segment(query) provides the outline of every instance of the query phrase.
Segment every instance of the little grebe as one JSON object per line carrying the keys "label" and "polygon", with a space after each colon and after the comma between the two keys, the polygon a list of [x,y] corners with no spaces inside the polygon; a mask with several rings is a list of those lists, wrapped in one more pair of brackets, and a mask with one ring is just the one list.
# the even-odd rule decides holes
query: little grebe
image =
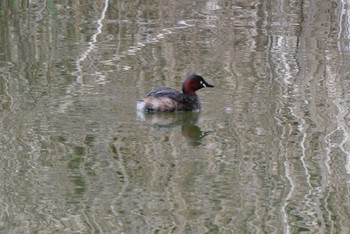
{"label": "little grebe", "polygon": [[206,87],[210,88],[215,86],[208,84],[200,75],[193,74],[188,77],[183,83],[182,89],[183,93],[171,88],[167,87],[162,87],[154,89],[150,92],[143,98],[138,101],[137,106],[137,110],[143,112],[162,112],[185,111],[196,111],[200,110],[201,106],[199,99],[195,92],[200,89]]}

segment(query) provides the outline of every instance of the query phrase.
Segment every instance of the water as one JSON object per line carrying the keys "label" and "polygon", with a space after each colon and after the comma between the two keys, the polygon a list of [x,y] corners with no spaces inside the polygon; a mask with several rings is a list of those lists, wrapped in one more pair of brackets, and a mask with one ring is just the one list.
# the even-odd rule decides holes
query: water
{"label": "water", "polygon": [[[5,233],[276,233],[349,233],[350,125],[349,66],[349,3],[342,1],[292,1],[286,2],[260,1],[212,1],[142,2],[105,0],[80,2],[42,1],[5,1],[0,4],[0,127],[1,169],[0,230]],[[194,72],[200,74],[216,88],[197,91],[203,106],[201,113],[177,113],[154,115],[136,115],[136,100],[155,87],[166,86],[180,89],[183,78]]]}

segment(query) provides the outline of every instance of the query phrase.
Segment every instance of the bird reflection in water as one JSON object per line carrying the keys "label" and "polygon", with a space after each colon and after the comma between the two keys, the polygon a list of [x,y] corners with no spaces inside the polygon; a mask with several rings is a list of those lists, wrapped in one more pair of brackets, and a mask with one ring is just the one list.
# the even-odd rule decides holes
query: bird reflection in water
{"label": "bird reflection in water", "polygon": [[181,126],[182,134],[189,144],[193,146],[197,146],[201,144],[202,137],[203,138],[210,133],[207,131],[202,131],[196,124],[199,118],[199,112],[176,112],[146,113],[138,112],[137,114],[138,120],[143,121],[160,130],[166,131],[173,130],[176,126]]}

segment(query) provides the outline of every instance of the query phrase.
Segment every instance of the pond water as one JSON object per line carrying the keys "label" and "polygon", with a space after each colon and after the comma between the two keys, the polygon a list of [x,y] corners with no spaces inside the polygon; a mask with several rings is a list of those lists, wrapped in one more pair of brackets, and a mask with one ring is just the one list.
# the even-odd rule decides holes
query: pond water
{"label": "pond water", "polygon": [[[201,0],[197,1],[54,1],[5,1],[0,2],[0,143],[1,153],[0,168],[0,231],[6,233],[327,233],[350,233],[350,71],[350,4],[346,1],[252,1]],[[154,87],[165,86],[181,89],[182,81],[191,73],[198,73],[216,88],[197,91],[202,103],[202,112],[137,115],[135,102]]]}

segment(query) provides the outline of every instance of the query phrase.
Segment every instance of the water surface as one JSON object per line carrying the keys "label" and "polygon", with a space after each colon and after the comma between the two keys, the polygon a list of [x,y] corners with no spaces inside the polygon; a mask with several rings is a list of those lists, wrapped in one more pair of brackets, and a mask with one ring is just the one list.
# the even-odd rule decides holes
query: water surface
{"label": "water surface", "polygon": [[[248,1],[142,2],[105,0],[80,2],[44,1],[40,2],[6,1],[0,4],[0,124],[1,170],[0,229],[6,233],[226,233],[349,233],[350,125],[349,30],[349,4],[343,1],[304,1],[274,2]],[[198,113],[172,113],[148,115],[136,115],[136,100],[155,87],[166,86],[181,89],[182,82],[190,73],[199,73],[216,88],[198,91],[203,109]]]}

